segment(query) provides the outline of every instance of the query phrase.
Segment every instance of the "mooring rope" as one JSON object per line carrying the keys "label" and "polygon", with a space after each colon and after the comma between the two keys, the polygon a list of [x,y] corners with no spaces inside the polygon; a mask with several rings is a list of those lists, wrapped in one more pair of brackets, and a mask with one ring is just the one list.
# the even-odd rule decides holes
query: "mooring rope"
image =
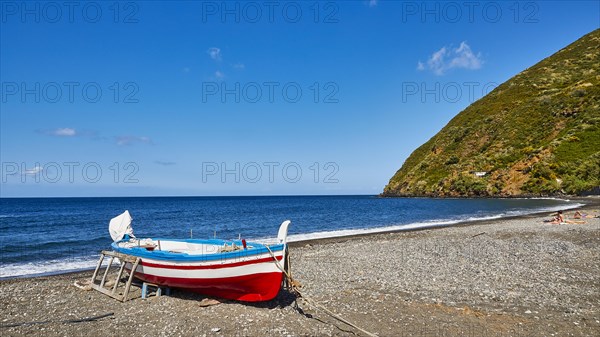
{"label": "mooring rope", "polygon": [[57,320],[37,321],[28,322],[14,323],[4,324],[0,325],[1,328],[6,328],[23,326],[28,325],[38,325],[56,323],[65,323],[63,324],[73,323],[92,322],[104,318],[109,317],[115,314],[111,312],[106,314],[78,319]]}
{"label": "mooring rope", "polygon": [[[291,274],[291,269],[289,272],[282,267],[272,251],[268,245],[265,245],[274,261],[277,268],[281,270],[284,274],[289,288],[301,298],[308,304],[313,307],[321,310],[332,317],[342,322],[371,337],[380,337],[375,334],[361,328],[355,324],[351,322],[337,314],[336,314],[314,300],[308,297],[299,291],[296,281],[292,279]],[[289,259],[289,252],[286,253],[286,259]],[[287,244],[286,247],[287,250]],[[289,268],[289,262],[288,265]]]}

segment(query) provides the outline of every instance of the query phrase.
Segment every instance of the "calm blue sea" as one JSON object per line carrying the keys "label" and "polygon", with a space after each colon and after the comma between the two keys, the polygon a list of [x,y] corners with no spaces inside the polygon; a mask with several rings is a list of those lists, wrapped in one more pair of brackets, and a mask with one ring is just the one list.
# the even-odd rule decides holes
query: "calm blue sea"
{"label": "calm blue sea", "polygon": [[245,238],[259,240],[276,237],[279,224],[286,219],[293,220],[289,231],[291,241],[397,229],[403,229],[454,224],[458,222],[572,208],[581,204],[565,200],[545,199],[431,199],[379,198],[375,196],[274,196],[270,197],[154,197],[110,198],[0,198],[0,277],[57,273],[94,267],[100,251],[108,248],[112,241],[108,232],[108,221],[128,209],[134,219],[132,226],[137,237],[189,238],[191,232],[194,238],[210,238],[214,236],[225,239]]}

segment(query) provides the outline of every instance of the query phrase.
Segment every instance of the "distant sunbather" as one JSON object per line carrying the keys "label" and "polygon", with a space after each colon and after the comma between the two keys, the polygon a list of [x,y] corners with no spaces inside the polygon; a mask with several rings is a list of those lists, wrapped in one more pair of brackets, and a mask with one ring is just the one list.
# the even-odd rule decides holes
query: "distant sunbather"
{"label": "distant sunbather", "polygon": [[580,211],[575,211],[575,213],[573,215],[573,219],[581,219],[586,218],[589,216],[585,213],[581,213]]}
{"label": "distant sunbather", "polygon": [[564,223],[564,219],[562,213],[562,211],[558,211],[555,215],[553,219],[550,223],[553,224],[559,224]]}

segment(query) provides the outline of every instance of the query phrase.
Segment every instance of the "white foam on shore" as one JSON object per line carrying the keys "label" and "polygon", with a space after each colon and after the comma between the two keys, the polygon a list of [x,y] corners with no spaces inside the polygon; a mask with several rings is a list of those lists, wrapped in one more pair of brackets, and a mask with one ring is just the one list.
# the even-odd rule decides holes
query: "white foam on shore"
{"label": "white foam on shore", "polygon": [[[462,220],[454,220],[450,221],[444,221],[422,222],[381,227],[358,229],[351,229],[328,231],[289,235],[286,242],[300,242],[314,240],[345,237],[360,235],[382,233],[396,231],[423,229],[448,226],[462,222],[465,222]],[[278,239],[272,238],[267,238],[263,239],[254,240],[262,243],[269,244],[276,243]]]}
{"label": "white foam on shore", "polygon": [[[0,268],[0,279],[20,277],[31,277],[51,275],[87,270],[95,268],[99,258],[99,254],[98,256],[82,257],[78,258],[60,259],[45,261],[22,263],[1,264]],[[107,265],[108,261],[104,260],[103,265]]]}
{"label": "white foam on shore", "polygon": [[[569,205],[560,205],[549,207],[545,207],[524,211],[515,211],[491,215],[476,217],[472,217],[450,220],[446,220],[442,219],[429,221],[370,228],[347,229],[288,235],[288,242],[300,242],[304,241],[343,237],[399,231],[414,230],[449,226],[461,223],[467,223],[476,221],[495,220],[502,218],[517,216],[530,215],[571,209],[581,207],[585,205],[581,203],[576,203]],[[78,257],[46,261],[23,263],[0,264],[0,279],[20,277],[31,277],[60,274],[79,271],[94,269],[98,261],[99,255],[92,255],[85,257]],[[276,243],[276,238],[272,237],[270,238],[254,239],[253,241],[270,244]],[[103,265],[108,264],[105,259]]]}
{"label": "white foam on shore", "polygon": [[[552,212],[577,208],[584,206],[585,204],[578,203],[570,205],[564,205],[539,208],[527,211],[515,211],[479,217],[471,217],[452,220],[432,220],[425,222],[419,222],[371,228],[337,230],[299,234],[288,235],[288,242],[298,242],[332,238],[336,238],[359,235],[411,230],[424,229],[449,226],[461,223],[467,223],[476,221],[495,220],[503,218]],[[254,241],[269,244],[276,243],[276,238],[261,238]]]}

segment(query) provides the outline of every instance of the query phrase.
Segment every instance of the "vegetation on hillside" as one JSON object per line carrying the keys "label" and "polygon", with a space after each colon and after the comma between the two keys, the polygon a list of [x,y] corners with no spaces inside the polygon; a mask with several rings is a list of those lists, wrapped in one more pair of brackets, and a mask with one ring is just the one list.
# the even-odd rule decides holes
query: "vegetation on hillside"
{"label": "vegetation on hillside", "polygon": [[[503,196],[577,194],[597,189],[600,185],[600,29],[594,31],[507,81],[457,115],[436,135],[413,152],[384,188],[383,196]],[[484,176],[477,176],[475,172],[485,172]]]}

